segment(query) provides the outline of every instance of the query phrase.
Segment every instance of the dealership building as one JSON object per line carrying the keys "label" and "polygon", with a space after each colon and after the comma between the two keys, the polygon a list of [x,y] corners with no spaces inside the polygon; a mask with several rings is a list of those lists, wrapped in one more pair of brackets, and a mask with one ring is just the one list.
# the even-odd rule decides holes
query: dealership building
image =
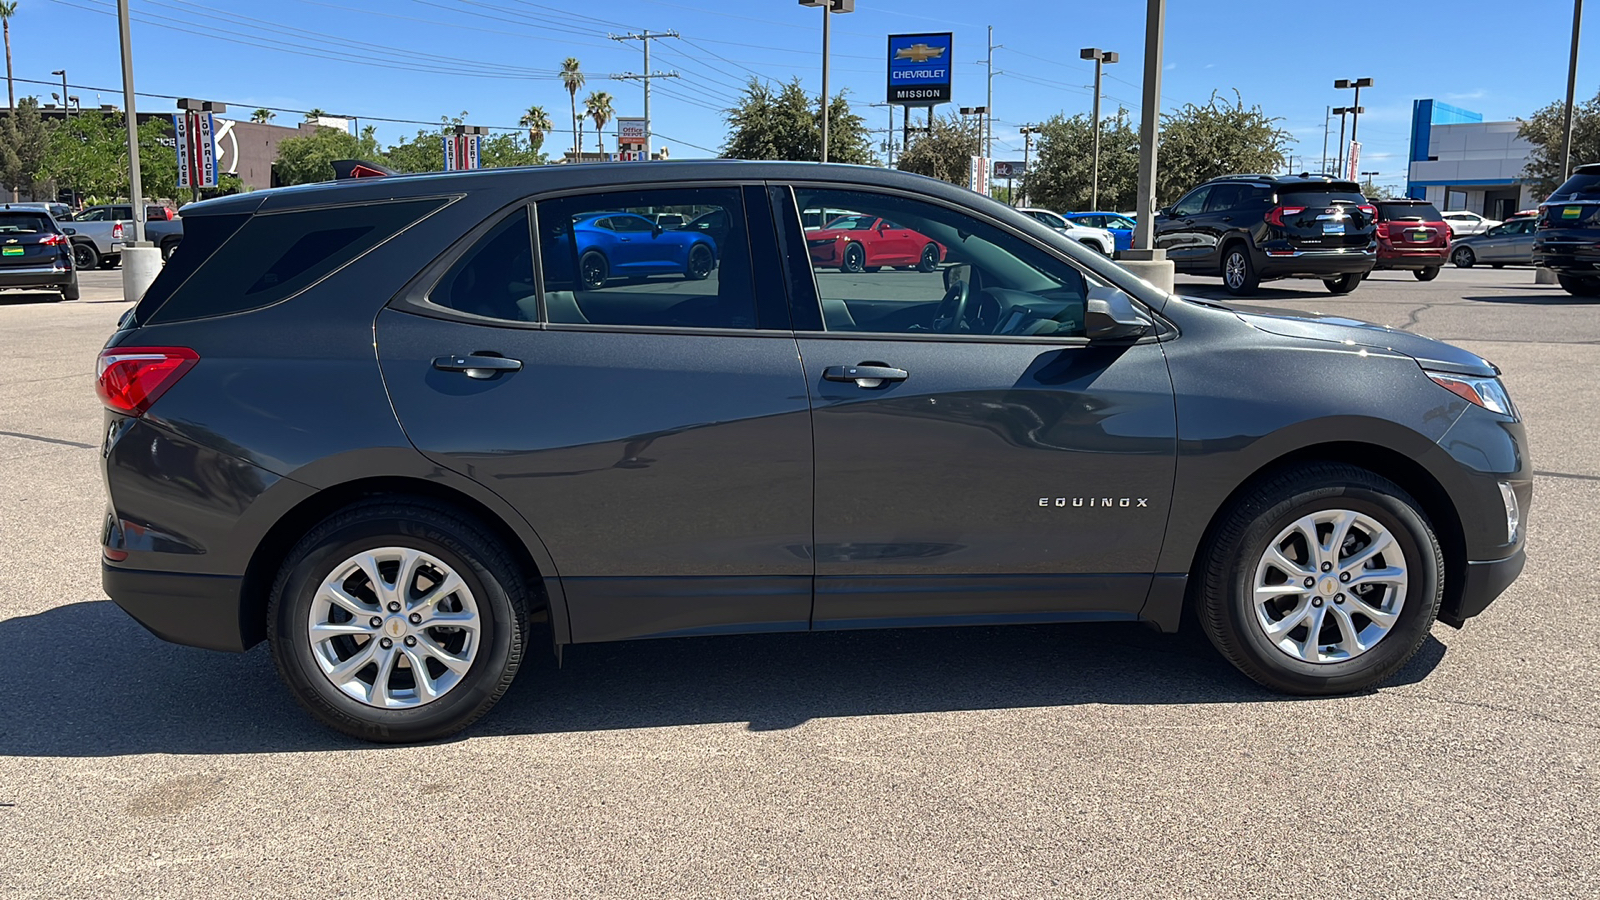
{"label": "dealership building", "polygon": [[1520,121],[1484,122],[1481,114],[1430,99],[1414,100],[1406,195],[1429,201],[1442,210],[1466,209],[1496,219],[1504,219],[1519,210],[1530,209],[1542,201],[1521,180],[1522,173],[1534,146],[1518,136]]}

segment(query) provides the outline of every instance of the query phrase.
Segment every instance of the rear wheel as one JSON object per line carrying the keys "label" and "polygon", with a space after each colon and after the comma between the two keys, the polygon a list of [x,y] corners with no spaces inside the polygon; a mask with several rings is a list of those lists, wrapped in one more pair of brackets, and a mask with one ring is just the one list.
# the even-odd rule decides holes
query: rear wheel
{"label": "rear wheel", "polygon": [[1443,556],[1433,529],[1415,501],[1398,485],[1369,471],[1341,464],[1317,464],[1286,471],[1256,487],[1227,511],[1207,546],[1198,615],[1217,650],[1248,676],[1269,688],[1293,694],[1322,695],[1364,690],[1380,684],[1402,667],[1425,641],[1443,596]]}
{"label": "rear wheel", "polygon": [[1451,260],[1454,265],[1461,268],[1470,268],[1475,264],[1476,260],[1475,254],[1470,247],[1459,247],[1452,253]]}
{"label": "rear wheel", "polygon": [[1083,240],[1079,243],[1102,255],[1108,255],[1106,249],[1097,242],[1088,240]]}
{"label": "rear wheel", "polygon": [[1364,280],[1364,273],[1353,273],[1330,279],[1323,279],[1325,285],[1329,291],[1335,294],[1346,294],[1351,292]]}
{"label": "rear wheel", "polygon": [[1420,281],[1430,281],[1435,279],[1438,275],[1441,267],[1433,266],[1413,271],[1415,278]]}
{"label": "rear wheel", "polygon": [[917,271],[926,273],[933,272],[938,266],[940,259],[939,249],[935,244],[929,243],[923,248],[916,267]]}
{"label": "rear wheel", "polygon": [[1235,295],[1252,294],[1260,284],[1249,254],[1243,245],[1233,244],[1224,253],[1222,270],[1224,285],[1228,292]]}
{"label": "rear wheel", "polygon": [[89,243],[80,242],[73,244],[72,248],[75,267],[80,271],[93,269],[101,265],[101,256],[95,246]]}
{"label": "rear wheel", "polygon": [[279,571],[269,603],[268,620],[272,656],[280,674],[302,706],[327,726],[356,737],[385,743],[438,739],[466,727],[486,712],[509,687],[525,651],[526,589],[506,548],[479,524],[448,507],[421,501],[372,500],[350,507],[320,524],[295,546]]}
{"label": "rear wheel", "polygon": [[864,249],[860,243],[851,243],[846,246],[841,263],[841,271],[848,273],[860,273],[864,271],[866,257]]}
{"label": "rear wheel", "polygon": [[174,238],[169,238],[161,241],[160,248],[163,262],[168,261],[180,242],[180,239]]}
{"label": "rear wheel", "polygon": [[609,277],[609,267],[605,256],[599,252],[591,250],[582,256],[579,267],[581,279],[585,288],[591,290],[598,290],[604,287]]}
{"label": "rear wheel", "polygon": [[65,301],[75,301],[80,299],[80,291],[76,273],[74,272],[72,279],[69,283],[63,286],[61,290],[62,299]]}
{"label": "rear wheel", "polygon": [[1561,274],[1557,274],[1557,281],[1565,291],[1574,296],[1587,297],[1600,296],[1600,279],[1582,278]]}

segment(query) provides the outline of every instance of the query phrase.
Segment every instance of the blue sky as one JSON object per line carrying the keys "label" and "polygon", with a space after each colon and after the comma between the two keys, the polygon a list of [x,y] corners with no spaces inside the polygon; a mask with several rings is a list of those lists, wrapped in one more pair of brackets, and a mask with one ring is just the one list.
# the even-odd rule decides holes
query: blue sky
{"label": "blue sky", "polygon": [[[609,90],[620,115],[642,115],[642,90],[636,82],[611,81],[609,74],[642,70],[640,44],[606,39],[629,30],[677,30],[682,39],[655,42],[651,67],[683,76],[657,82],[651,112],[658,138],[678,158],[706,155],[722,145],[724,110],[749,76],[783,80],[799,75],[812,92],[820,88],[821,11],[790,0],[606,0],[594,3],[517,0],[134,0],[135,83],[141,92],[221,100],[237,107],[319,108],[362,116],[389,142],[419,127],[379,118],[429,121],[466,111],[474,124],[511,127],[530,104],[543,104],[561,129],[568,129],[568,97],[553,73],[567,55],[580,58],[591,89]],[[1363,168],[1382,171],[1379,182],[1403,182],[1412,99],[1433,97],[1497,120],[1523,116],[1564,95],[1571,5],[1567,0],[1532,0],[1513,7],[1503,2],[1407,3],[1345,2],[1312,14],[1282,0],[1170,0],[1162,106],[1204,102],[1212,92],[1239,90],[1247,103],[1258,103],[1296,136],[1297,167],[1314,167],[1322,151],[1325,106],[1350,104],[1350,92],[1331,88],[1334,78],[1371,76],[1377,84],[1363,93]],[[995,59],[996,158],[1021,157],[1017,125],[1090,109],[1092,65],[1077,58],[1081,46],[1117,50],[1122,62],[1107,68],[1105,109],[1139,108],[1145,3],[1134,0],[1082,3],[1059,0],[1011,0],[997,7],[950,0],[857,0],[857,12],[834,17],[832,83],[848,90],[874,130],[886,127],[889,111],[865,107],[884,98],[885,34],[949,30],[955,32],[955,106],[984,103],[986,26],[994,25]],[[48,82],[63,64],[84,104],[121,103],[115,0],[21,0],[11,33],[16,77]],[[1579,98],[1595,94],[1592,65],[1579,68]],[[19,83],[17,91],[49,98],[50,86]],[[572,139],[565,132],[547,139],[546,149],[558,151]],[[142,98],[141,110],[172,109],[170,101]],[[283,111],[280,124],[300,117]]]}

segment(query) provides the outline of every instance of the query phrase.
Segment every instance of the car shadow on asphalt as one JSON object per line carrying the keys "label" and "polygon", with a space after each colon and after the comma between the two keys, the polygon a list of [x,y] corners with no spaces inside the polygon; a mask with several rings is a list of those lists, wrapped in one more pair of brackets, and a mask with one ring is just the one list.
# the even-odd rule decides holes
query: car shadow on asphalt
{"label": "car shadow on asphalt", "polygon": [[1600,305],[1600,297],[1591,298],[1572,296],[1563,291],[1549,291],[1535,295],[1503,295],[1463,296],[1461,300],[1490,303],[1553,306],[1585,306]]}
{"label": "car shadow on asphalt", "polygon": [[[752,731],[787,729],[819,718],[1098,704],[1137,705],[1318,701],[1274,695],[1243,678],[1195,633],[1164,635],[1130,623],[837,632],[692,638],[569,646],[560,670],[536,655],[492,713],[457,738],[742,722]],[[316,724],[287,694],[263,646],[240,655],[170,645],[150,635],[108,601],[79,602],[0,622],[0,643],[10,661],[0,719],[0,756],[89,757],[147,754],[222,754],[364,749],[379,747],[343,737]],[[1442,661],[1446,645],[1433,636],[1389,686],[1419,682]]]}
{"label": "car shadow on asphalt", "polygon": [[11,306],[44,303],[56,303],[63,302],[61,293],[52,291],[8,291],[0,293],[0,306]]}

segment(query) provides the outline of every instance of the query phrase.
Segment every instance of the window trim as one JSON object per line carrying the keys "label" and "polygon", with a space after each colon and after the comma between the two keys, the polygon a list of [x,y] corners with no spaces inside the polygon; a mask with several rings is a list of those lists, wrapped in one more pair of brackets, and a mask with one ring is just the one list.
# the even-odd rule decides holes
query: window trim
{"label": "window trim", "polygon": [[[1120,279],[1104,274],[994,217],[981,211],[957,204],[936,196],[876,185],[803,180],[768,182],[773,186],[788,189],[785,204],[798,221],[802,222],[796,191],[803,189],[846,191],[888,195],[931,204],[971,217],[997,228],[1081,273],[1091,274],[1124,292],[1133,304],[1151,318],[1155,326],[1151,333],[1133,343],[1165,340],[1177,333],[1175,327],[1146,303],[1121,285]],[[820,287],[807,255],[806,282],[812,286],[809,297],[791,297],[791,303],[812,304],[816,320],[824,323],[821,330],[795,330],[795,336],[811,339],[819,337],[881,341],[904,340],[985,344],[992,343],[1062,346],[1088,345],[1092,341],[1086,336],[1034,335],[981,335],[934,332],[849,332],[827,331],[821,308]],[[793,284],[797,262],[791,251],[783,255],[787,283]],[[1051,228],[1027,214],[1018,212],[1046,229]],[[791,316],[800,321],[799,310],[791,309]],[[780,213],[774,205],[774,216]]]}

